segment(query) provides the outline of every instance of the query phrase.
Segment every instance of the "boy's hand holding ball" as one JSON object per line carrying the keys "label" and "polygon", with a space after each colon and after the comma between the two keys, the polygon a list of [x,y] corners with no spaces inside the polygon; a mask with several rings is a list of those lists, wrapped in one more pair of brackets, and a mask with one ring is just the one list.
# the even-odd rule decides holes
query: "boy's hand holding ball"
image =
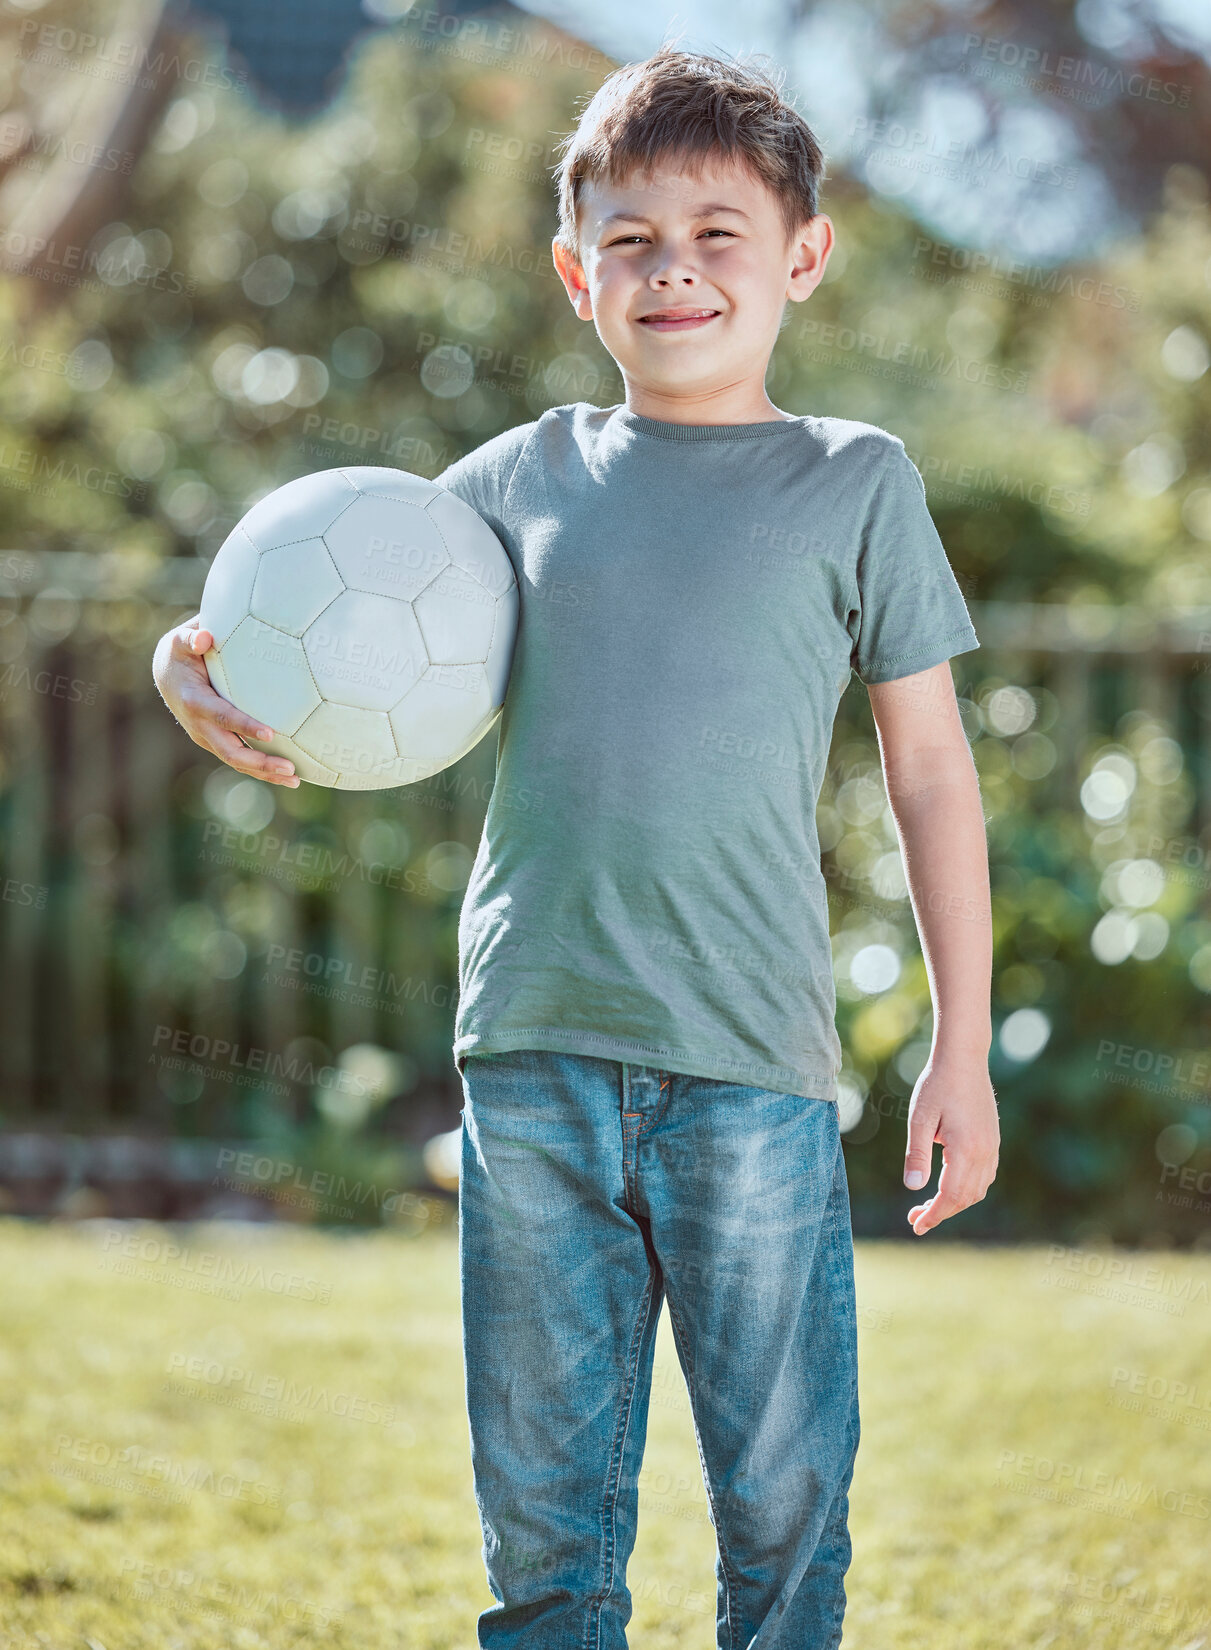
{"label": "boy's hand holding ball", "polygon": [[243,742],[248,738],[270,740],[274,731],[218,694],[211,685],[203,655],[213,647],[212,633],[200,627],[200,615],[196,615],[161,638],[152,661],[155,682],[168,708],[193,741],[236,770],[272,783],[296,789],[299,784],[292,761],[257,750]]}

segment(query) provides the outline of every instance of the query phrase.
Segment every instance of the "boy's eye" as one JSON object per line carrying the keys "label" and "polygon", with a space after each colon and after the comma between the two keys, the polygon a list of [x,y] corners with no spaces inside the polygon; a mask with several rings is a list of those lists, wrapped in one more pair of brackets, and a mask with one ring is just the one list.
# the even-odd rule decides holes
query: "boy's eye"
{"label": "boy's eye", "polygon": [[[612,246],[645,239],[648,237],[636,234],[617,238],[606,245]],[[733,236],[735,233],[718,227],[700,232],[705,235],[724,235]]]}

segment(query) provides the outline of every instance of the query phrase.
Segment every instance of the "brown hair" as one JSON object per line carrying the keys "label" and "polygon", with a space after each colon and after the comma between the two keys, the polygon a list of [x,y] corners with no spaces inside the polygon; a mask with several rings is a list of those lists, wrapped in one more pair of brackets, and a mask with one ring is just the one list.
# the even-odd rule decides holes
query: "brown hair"
{"label": "brown hair", "polygon": [[582,111],[576,128],[555,147],[563,152],[557,167],[558,240],[580,262],[578,210],[585,181],[603,179],[617,187],[637,168],[652,173],[657,162],[677,158],[693,174],[710,153],[748,165],[779,201],[788,242],[797,227],[818,213],[818,185],[824,176],[824,156],[808,124],[782,95],[781,81],[741,60],[683,51],[667,40],[649,59],[617,69],[608,76]]}

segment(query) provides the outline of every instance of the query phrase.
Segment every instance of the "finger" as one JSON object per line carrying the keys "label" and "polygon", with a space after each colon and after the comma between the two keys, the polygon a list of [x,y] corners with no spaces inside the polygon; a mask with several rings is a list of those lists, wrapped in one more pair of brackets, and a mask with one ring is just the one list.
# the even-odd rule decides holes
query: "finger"
{"label": "finger", "polygon": [[932,1173],[932,1157],[939,1117],[923,1110],[909,1118],[903,1180],[908,1189],[918,1190],[926,1185]]}
{"label": "finger", "polygon": [[193,639],[200,634],[207,635],[213,646],[213,635],[208,631],[201,631],[200,618],[196,618],[178,625],[172,632],[172,650],[177,656],[193,654]]}
{"label": "finger", "polygon": [[909,1219],[914,1231],[920,1234],[936,1225],[942,1217],[941,1208],[951,1203],[955,1193],[955,1176],[953,1172],[953,1160],[949,1160],[944,1148],[942,1172],[939,1177],[938,1188],[933,1197],[910,1212]]}
{"label": "finger", "polygon": [[920,1235],[977,1201],[976,1193],[978,1178],[975,1165],[954,1152],[953,1147],[948,1157],[944,1151],[944,1160],[937,1193],[925,1204],[910,1212],[909,1219],[914,1231]]}
{"label": "finger", "polygon": [[212,732],[210,749],[227,764],[254,777],[265,779],[292,788],[297,788],[299,780],[289,759],[246,746],[234,733],[218,728]]}
{"label": "finger", "polygon": [[[268,741],[274,737],[273,730],[264,723],[244,712],[213,689],[208,680],[204,683],[200,681],[193,685],[182,696],[182,706],[188,709],[192,716],[246,738]],[[293,772],[292,764],[288,771]]]}
{"label": "finger", "polygon": [[953,1214],[959,1212],[961,1205],[950,1206],[935,1194],[934,1198],[910,1213],[909,1222],[915,1235],[922,1236]]}
{"label": "finger", "polygon": [[923,1212],[929,1212],[929,1226],[938,1224],[940,1220],[982,1201],[995,1178],[995,1170],[990,1173],[986,1169],[972,1179],[957,1185],[948,1185],[946,1207],[941,1209],[942,1183],[940,1178],[939,1191],[934,1198],[910,1208],[906,1217],[913,1226]]}

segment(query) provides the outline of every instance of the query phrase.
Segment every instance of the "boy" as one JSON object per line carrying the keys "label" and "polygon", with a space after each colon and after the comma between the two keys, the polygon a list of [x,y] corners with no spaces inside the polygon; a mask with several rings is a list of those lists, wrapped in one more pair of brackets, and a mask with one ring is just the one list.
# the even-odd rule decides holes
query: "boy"
{"label": "boy", "polygon": [[[454,1051],[464,1090],[460,1236],[465,1371],[474,1479],[494,1606],[479,1617],[479,1644],[503,1650],[622,1650],[632,1607],[624,1572],[634,1542],[656,1323],[665,1296],[687,1386],[717,1542],[717,1643],[726,1650],[836,1650],[845,1606],[848,1494],[859,1433],[852,1244],[836,1099],[839,1058],[826,896],[814,817],[838,702],[853,668],[868,688],[934,999],[934,1043],[910,1112],[905,1184],[927,1183],[935,1140],[945,1148],[938,1192],[909,1211],[917,1235],[982,1198],[995,1173],[999,1130],[989,1075],[991,935],[983,809],[947,661],[980,645],[901,440],[868,423],[779,411],[763,385],[787,301],[803,302],[823,278],[834,234],[816,202],[824,162],[812,133],[770,80],[737,64],[668,47],[606,79],[565,146],[554,259],[577,315],[593,322],[627,387],[622,407],[569,403],[490,440],[436,478],[494,526],[517,568],[523,614],[499,736],[497,776],[460,920],[460,994]],[[157,681],[193,737],[243,771],[288,784],[291,765],[239,745],[258,726],[209,692],[199,658],[211,638],[184,626],[157,649]]]}

